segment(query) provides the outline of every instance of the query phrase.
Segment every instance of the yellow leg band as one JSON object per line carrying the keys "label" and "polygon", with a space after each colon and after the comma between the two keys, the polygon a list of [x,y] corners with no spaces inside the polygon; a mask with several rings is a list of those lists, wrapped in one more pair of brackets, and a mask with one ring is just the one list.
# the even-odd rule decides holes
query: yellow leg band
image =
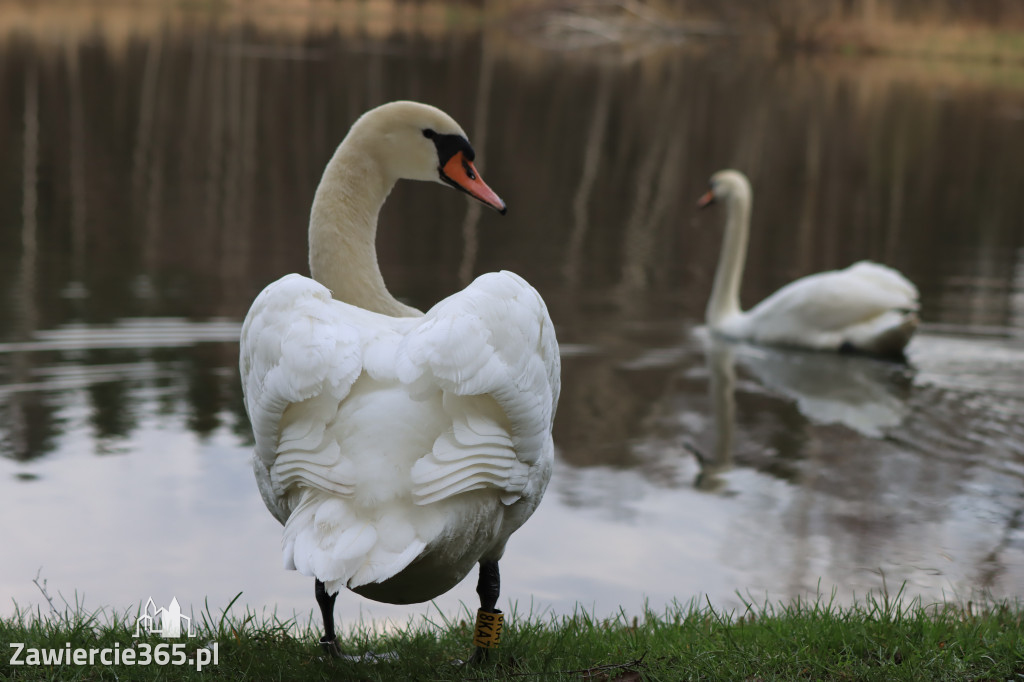
{"label": "yellow leg band", "polygon": [[493,612],[487,612],[482,610],[478,610],[474,632],[474,637],[473,642],[475,646],[488,649],[495,648],[499,646],[503,623],[503,613],[499,611]]}

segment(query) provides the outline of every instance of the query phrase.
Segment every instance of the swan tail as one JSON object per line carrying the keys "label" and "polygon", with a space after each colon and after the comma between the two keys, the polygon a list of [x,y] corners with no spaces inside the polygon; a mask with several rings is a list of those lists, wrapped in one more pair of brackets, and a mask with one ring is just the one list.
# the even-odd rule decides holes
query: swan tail
{"label": "swan tail", "polygon": [[354,588],[371,583],[382,582],[396,575],[418,558],[428,544],[420,535],[422,519],[411,519],[407,513],[387,514],[375,520],[365,519],[351,503],[315,490],[307,490],[285,524],[282,546],[284,567],[323,581],[329,592],[337,592],[341,587]]}
{"label": "swan tail", "polygon": [[887,358],[904,359],[904,350],[917,328],[920,321],[916,311],[902,310],[891,310],[869,321],[848,329],[845,334],[840,348]]}

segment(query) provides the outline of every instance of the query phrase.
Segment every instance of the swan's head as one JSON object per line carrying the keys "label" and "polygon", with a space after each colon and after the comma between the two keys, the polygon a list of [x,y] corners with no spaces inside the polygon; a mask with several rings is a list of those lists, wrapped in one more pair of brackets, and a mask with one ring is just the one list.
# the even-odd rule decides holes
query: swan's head
{"label": "swan's head", "polygon": [[749,181],[742,172],[735,170],[721,170],[712,175],[709,182],[710,188],[699,200],[697,204],[698,208],[704,208],[716,202],[723,202],[733,199],[743,200],[749,202],[752,193]]}
{"label": "swan's head", "polygon": [[395,101],[367,111],[352,127],[347,138],[360,141],[369,146],[368,152],[374,155],[390,175],[396,179],[405,179],[442,182],[464,192],[501,213],[506,214],[506,204],[482,180],[474,165],[475,153],[464,131],[450,116],[435,107],[411,101]]}

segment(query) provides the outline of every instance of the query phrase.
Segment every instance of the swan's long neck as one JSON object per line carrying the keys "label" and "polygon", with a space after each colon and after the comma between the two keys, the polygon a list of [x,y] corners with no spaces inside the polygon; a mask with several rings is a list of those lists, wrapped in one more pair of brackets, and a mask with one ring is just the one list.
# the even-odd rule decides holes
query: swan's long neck
{"label": "swan's long neck", "polygon": [[338,148],[325,170],[314,197],[309,226],[309,259],[312,278],[330,289],[335,299],[372,311],[393,316],[414,316],[422,313],[401,303],[387,290],[379,268],[375,243],[379,211],[396,182],[359,140],[346,139]]}
{"label": "swan's long neck", "polygon": [[739,295],[747,249],[751,208],[751,198],[748,193],[734,192],[725,199],[726,219],[726,226],[712,291],[706,310],[706,323],[712,328],[716,328],[727,318],[741,313]]}

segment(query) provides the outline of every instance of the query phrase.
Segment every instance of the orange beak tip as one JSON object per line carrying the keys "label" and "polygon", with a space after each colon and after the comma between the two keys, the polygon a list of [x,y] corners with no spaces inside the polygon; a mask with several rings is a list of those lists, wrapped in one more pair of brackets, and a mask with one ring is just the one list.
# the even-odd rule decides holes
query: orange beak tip
{"label": "orange beak tip", "polygon": [[461,152],[454,155],[447,163],[442,170],[444,178],[455,186],[486,205],[490,206],[503,215],[507,213],[507,207],[503,200],[492,190],[486,184],[480,177],[473,164],[464,158]]}

